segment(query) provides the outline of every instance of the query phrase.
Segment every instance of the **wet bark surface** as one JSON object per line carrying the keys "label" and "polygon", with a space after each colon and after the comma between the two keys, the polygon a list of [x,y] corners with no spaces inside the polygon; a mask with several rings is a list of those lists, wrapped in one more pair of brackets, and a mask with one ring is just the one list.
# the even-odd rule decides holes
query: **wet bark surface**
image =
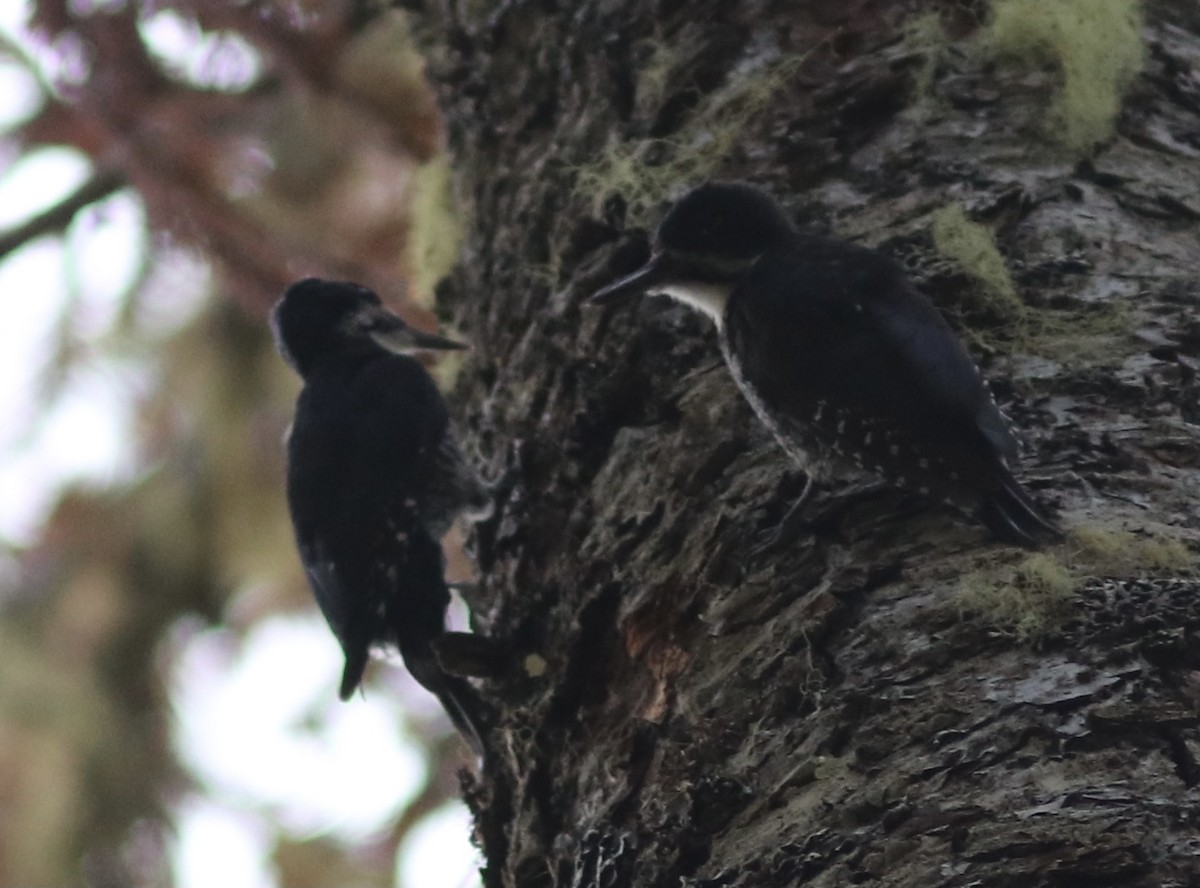
{"label": "wet bark surface", "polygon": [[[481,685],[502,712],[484,773],[468,781],[489,886],[847,885],[1186,885],[1200,881],[1200,587],[1189,564],[1200,540],[1200,173],[1200,11],[1165,2],[1147,7],[1146,68],[1126,97],[1115,136],[1083,159],[1055,145],[1045,126],[1055,69],[999,63],[969,46],[980,10],[948,4],[941,46],[915,46],[908,3],[446,2],[415,6],[446,120],[469,237],[458,269],[439,291],[443,311],[475,344],[455,391],[466,445],[501,483],[495,516],[476,528],[481,585],[469,595],[478,629],[512,646],[512,667]],[[814,503],[815,528],[778,553],[752,554],[803,486],[734,389],[707,322],[664,300],[603,312],[581,305],[584,294],[639,263],[665,200],[707,177],[750,179],[785,199],[805,226],[876,246],[906,262],[916,282],[962,331],[1025,443],[1021,478],[1077,535],[1039,560],[995,544],[962,517],[894,491],[852,499],[830,484]],[[930,214],[955,201],[994,231],[1023,308],[998,305],[932,245]]]}

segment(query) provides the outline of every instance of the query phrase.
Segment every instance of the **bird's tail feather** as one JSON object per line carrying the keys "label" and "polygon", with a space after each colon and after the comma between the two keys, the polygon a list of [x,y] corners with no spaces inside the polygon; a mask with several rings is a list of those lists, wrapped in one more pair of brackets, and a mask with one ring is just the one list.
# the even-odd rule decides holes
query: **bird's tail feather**
{"label": "bird's tail feather", "polygon": [[339,698],[343,701],[348,701],[362,681],[369,657],[368,647],[363,646],[361,650],[351,652],[348,649],[345,653],[345,664],[339,690]]}
{"label": "bird's tail feather", "polygon": [[1012,475],[1003,479],[1001,487],[985,492],[976,514],[978,519],[1000,540],[1030,548],[1036,548],[1046,544],[1063,540],[1063,532],[1041,513],[1037,506]]}
{"label": "bird's tail feather", "polygon": [[463,678],[442,673],[441,687],[434,691],[455,727],[477,756],[484,758],[486,751],[484,735],[487,722],[487,708],[476,689]]}
{"label": "bird's tail feather", "polygon": [[477,690],[465,679],[449,674],[439,665],[429,644],[423,642],[417,650],[400,648],[407,669],[419,683],[438,698],[451,721],[459,733],[479,757],[484,758],[486,747],[484,738],[489,720],[489,708]]}

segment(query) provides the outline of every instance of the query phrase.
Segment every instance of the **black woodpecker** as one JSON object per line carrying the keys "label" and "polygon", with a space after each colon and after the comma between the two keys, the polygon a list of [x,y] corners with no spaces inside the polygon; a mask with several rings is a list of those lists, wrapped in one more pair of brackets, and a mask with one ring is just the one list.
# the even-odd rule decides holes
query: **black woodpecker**
{"label": "black woodpecker", "polygon": [[710,316],[716,322],[722,351],[734,380],[758,416],[808,477],[802,502],[816,479],[863,469],[894,485],[944,500],[978,518],[999,540],[1032,547],[1061,538],[1061,532],[1043,516],[1011,472],[1018,444],[974,363],[936,308],[907,281],[899,265],[877,251],[845,242],[800,233],[776,201],[756,188],[741,183],[708,183],[689,191],[669,210],[657,230],[652,257],[643,268],[592,295],[591,302],[610,303],[642,292],[668,295]]}
{"label": "black woodpecker", "polygon": [[287,498],[300,557],[317,601],[346,658],[339,696],[345,701],[360,684],[373,644],[395,644],[414,678],[438,697],[462,736],[482,755],[486,709],[476,690],[462,678],[445,673],[436,660],[431,646],[442,636],[449,595],[440,540],[458,515],[470,509],[486,509],[488,493],[462,455],[440,392],[422,365],[405,352],[465,348],[450,340],[415,330],[383,307],[377,294],[353,283],[306,279],[290,286],[272,310],[271,323],[279,352],[304,380],[287,444]]}

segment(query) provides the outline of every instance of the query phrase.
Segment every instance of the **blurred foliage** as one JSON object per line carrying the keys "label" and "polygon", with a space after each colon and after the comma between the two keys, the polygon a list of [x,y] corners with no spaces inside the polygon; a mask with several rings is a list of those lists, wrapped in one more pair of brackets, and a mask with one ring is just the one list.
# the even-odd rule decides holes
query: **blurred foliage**
{"label": "blurred foliage", "polygon": [[[0,620],[0,885],[168,885],[169,804],[190,781],[171,757],[169,704],[163,672],[164,638],[184,613],[243,629],[272,612],[311,605],[292,548],[282,497],[283,437],[298,384],[274,353],[262,319],[285,284],[309,273],[369,283],[412,321],[433,326],[428,295],[438,270],[453,260],[454,224],[446,211],[441,125],[403,14],[338,2],[96,4],[40,0],[30,5],[30,42],[0,44],[0,54],[32,73],[42,92],[37,110],[3,139],[9,158],[47,146],[71,146],[91,159],[92,178],[60,204],[0,234],[0,259],[39,237],[62,237],[78,212],[119,190],[132,190],[145,208],[151,235],[145,267],[125,297],[117,332],[91,348],[77,348],[71,323],[63,322],[49,372],[60,374],[104,349],[149,366],[150,384],[139,393],[135,480],[123,488],[65,490],[35,543],[15,553]],[[415,815],[441,805],[455,784],[444,764],[431,769],[428,784],[391,834],[366,855],[322,839],[283,839],[275,864],[288,885],[390,884],[395,850]],[[181,328],[164,332],[128,323],[151,286],[166,300],[162,271],[181,252],[201,256],[213,269],[208,306]],[[201,56],[190,65],[166,55],[148,37],[156,20],[181,30]],[[412,236],[414,197],[432,233]],[[442,743],[441,762],[459,751]]]}

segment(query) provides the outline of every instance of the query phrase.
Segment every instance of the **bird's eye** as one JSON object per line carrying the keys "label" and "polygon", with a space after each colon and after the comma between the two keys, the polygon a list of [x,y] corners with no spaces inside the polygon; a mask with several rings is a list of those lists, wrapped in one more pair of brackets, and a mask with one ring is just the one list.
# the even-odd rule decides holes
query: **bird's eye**
{"label": "bird's eye", "polygon": [[376,319],[366,312],[356,312],[348,317],[344,323],[344,329],[351,333],[367,333],[374,329],[377,324]]}

